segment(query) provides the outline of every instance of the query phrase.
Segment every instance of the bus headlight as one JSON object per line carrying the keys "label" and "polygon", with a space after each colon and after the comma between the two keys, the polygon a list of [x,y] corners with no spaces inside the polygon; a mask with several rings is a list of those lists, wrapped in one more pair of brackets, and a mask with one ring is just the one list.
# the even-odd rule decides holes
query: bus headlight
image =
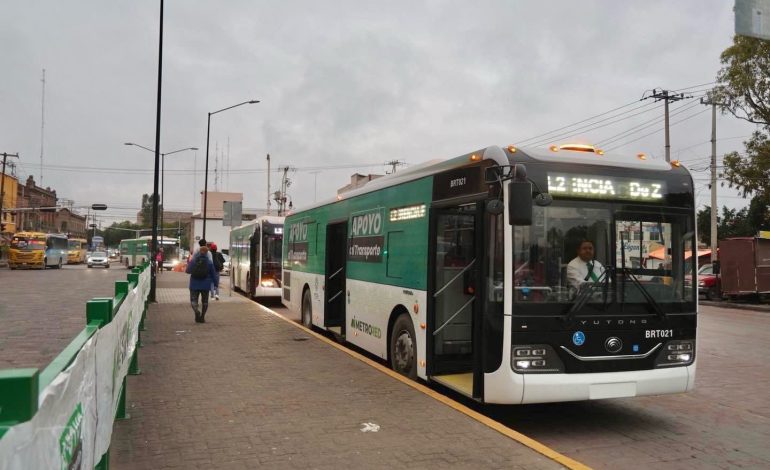
{"label": "bus headlight", "polygon": [[552,347],[548,345],[513,345],[512,350],[511,365],[514,371],[520,373],[558,373],[564,371],[564,367],[562,362]]}
{"label": "bus headlight", "polygon": [[695,354],[695,340],[676,340],[665,343],[663,349],[658,355],[655,365],[657,367],[686,366],[693,363]]}
{"label": "bus headlight", "polygon": [[271,288],[276,287],[277,287],[277,284],[275,280],[271,278],[263,278],[260,283],[261,287]]}

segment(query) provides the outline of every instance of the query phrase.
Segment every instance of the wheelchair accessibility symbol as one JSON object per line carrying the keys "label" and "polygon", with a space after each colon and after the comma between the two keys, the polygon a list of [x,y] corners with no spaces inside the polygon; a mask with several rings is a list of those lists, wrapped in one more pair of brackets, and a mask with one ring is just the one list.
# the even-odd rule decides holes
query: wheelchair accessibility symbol
{"label": "wheelchair accessibility symbol", "polygon": [[584,344],[585,340],[585,334],[581,331],[577,331],[573,334],[572,339],[573,343],[577,346],[580,346]]}

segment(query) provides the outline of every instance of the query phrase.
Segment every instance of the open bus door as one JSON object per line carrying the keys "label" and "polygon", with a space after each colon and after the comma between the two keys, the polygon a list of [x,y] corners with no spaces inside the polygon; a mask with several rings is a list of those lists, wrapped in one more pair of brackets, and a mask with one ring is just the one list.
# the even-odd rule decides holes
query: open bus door
{"label": "open bus door", "polygon": [[481,297],[482,283],[480,277],[483,262],[482,237],[483,204],[473,203],[434,209],[431,215],[431,238],[433,246],[430,250],[428,330],[427,348],[428,364],[428,374],[432,380],[473,398],[481,398],[483,393],[481,318]]}
{"label": "open bus door", "polygon": [[347,249],[347,220],[327,225],[326,238],[326,260],[324,302],[324,326],[338,334],[343,335],[346,304],[346,273]]}
{"label": "open bus door", "polygon": [[261,239],[261,231],[258,224],[249,240],[249,267],[247,275],[248,293],[249,297],[254,297],[256,294],[256,289],[260,280],[259,263],[261,256],[261,247],[260,243]]}

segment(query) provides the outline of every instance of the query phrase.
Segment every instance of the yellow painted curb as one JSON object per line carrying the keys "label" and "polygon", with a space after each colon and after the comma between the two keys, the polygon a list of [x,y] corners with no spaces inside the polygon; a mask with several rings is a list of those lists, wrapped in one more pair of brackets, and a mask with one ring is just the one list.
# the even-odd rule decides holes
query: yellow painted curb
{"label": "yellow painted curb", "polygon": [[460,412],[498,432],[516,441],[550,459],[570,469],[579,470],[590,470],[588,466],[566,456],[529,437],[503,425],[441,394],[418,382],[411,380],[373,360],[359,354],[351,349],[339,344],[320,334],[306,328],[302,325],[258,303],[256,305],[262,310],[273,315],[322,341],[372,367],[383,373]]}

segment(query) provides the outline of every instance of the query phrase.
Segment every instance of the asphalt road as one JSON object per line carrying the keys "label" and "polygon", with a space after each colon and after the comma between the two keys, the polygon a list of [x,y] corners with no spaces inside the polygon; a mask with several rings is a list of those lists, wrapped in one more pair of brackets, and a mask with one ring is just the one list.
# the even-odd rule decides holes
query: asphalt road
{"label": "asphalt road", "polygon": [[[696,387],[692,393],[675,395],[547,404],[511,406],[480,405],[440,387],[435,388],[495,420],[542,443],[563,454],[592,467],[609,469],[654,467],[660,469],[747,468],[770,468],[770,364],[767,359],[770,355],[770,312],[718,307],[701,305],[698,329]],[[275,303],[269,307],[298,321],[300,316]]]}
{"label": "asphalt road", "polygon": [[95,297],[110,297],[114,295],[114,281],[125,280],[128,270],[116,263],[109,268],[88,268],[84,265],[64,265],[62,269],[30,270],[11,270],[7,268],[0,269],[0,369],[33,367],[42,369],[65,348],[86,325],[86,302]]}

